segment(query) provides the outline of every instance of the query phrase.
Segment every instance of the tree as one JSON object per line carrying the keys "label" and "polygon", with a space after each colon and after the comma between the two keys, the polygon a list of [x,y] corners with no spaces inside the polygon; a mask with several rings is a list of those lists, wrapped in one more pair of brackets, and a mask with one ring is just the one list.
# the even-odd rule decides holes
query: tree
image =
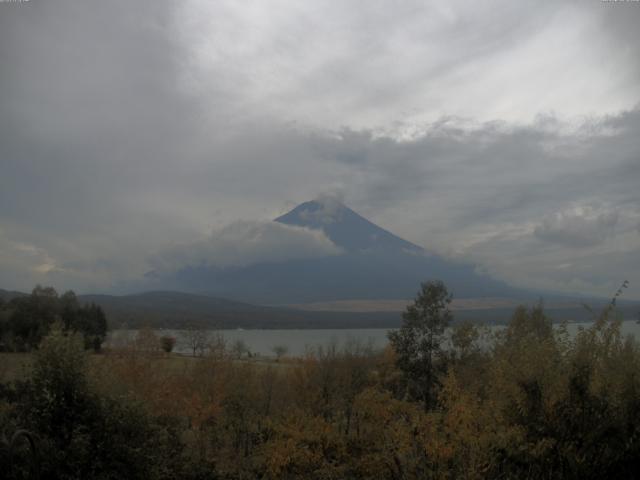
{"label": "tree", "polygon": [[100,351],[102,344],[106,338],[107,330],[107,321],[104,312],[100,306],[91,303],[80,308],[78,312],[78,319],[75,328],[75,330],[83,334],[85,342],[85,348],[92,348],[96,352]]}
{"label": "tree", "polygon": [[0,296],[0,352],[7,348],[6,341],[6,335],[10,332],[8,327],[8,323],[9,313],[6,307],[4,300]]}
{"label": "tree", "polygon": [[208,331],[204,329],[194,325],[190,325],[185,329],[183,333],[187,344],[191,349],[194,357],[198,354],[202,356],[204,354],[205,350],[208,345],[210,340]]}
{"label": "tree", "polygon": [[288,347],[284,345],[275,345],[271,349],[276,356],[276,361],[279,361],[281,357],[282,357],[288,353]]}
{"label": "tree", "polygon": [[12,311],[9,321],[9,330],[14,334],[19,345],[16,345],[18,350],[24,349],[29,350],[35,348],[39,344],[41,339],[48,333],[51,326],[59,316],[59,298],[56,290],[51,287],[44,287],[37,285],[29,296],[15,298],[12,302]]}
{"label": "tree", "polygon": [[162,336],[160,339],[160,343],[162,350],[166,352],[167,353],[171,353],[176,343],[176,338],[171,336]]}
{"label": "tree", "polygon": [[39,457],[42,464],[42,478],[62,478],[71,480],[78,478],[106,479],[119,478],[151,480],[157,478],[182,478],[178,471],[173,475],[168,474],[180,459],[181,447],[179,440],[169,427],[156,422],[141,405],[127,398],[99,394],[90,378],[83,336],[79,333],[64,332],[61,322],[52,326],[51,333],[43,339],[36,355],[30,381],[25,383],[17,408],[18,418],[24,426],[38,438]]}
{"label": "tree", "polygon": [[64,330],[76,330],[79,319],[79,312],[80,306],[77,297],[73,291],[69,290],[59,297],[59,305],[60,315],[63,325]]}
{"label": "tree", "polygon": [[234,356],[238,359],[242,358],[242,357],[245,353],[249,353],[249,349],[245,341],[241,339],[237,339],[232,345],[231,349]]}
{"label": "tree", "polygon": [[397,355],[397,365],[404,375],[410,392],[423,402],[426,410],[432,407],[436,399],[435,390],[437,382],[437,362],[442,356],[441,344],[443,340],[445,331],[452,319],[452,315],[448,307],[451,302],[452,298],[443,282],[439,281],[422,282],[421,289],[412,305],[409,305],[403,315],[403,324],[401,328],[389,333],[389,340]]}
{"label": "tree", "polygon": [[1,316],[7,318],[4,329],[13,339],[13,348],[19,350],[30,350],[37,347],[43,337],[49,333],[51,326],[55,321],[60,320],[64,331],[81,332],[84,338],[85,348],[92,348],[96,351],[100,350],[101,345],[106,337],[107,329],[106,317],[101,307],[92,303],[88,305],[81,305],[73,291],[68,291],[61,296],[51,287],[36,286],[30,295],[13,299],[9,304],[10,312],[4,312]]}
{"label": "tree", "polygon": [[451,343],[454,350],[454,354],[460,359],[464,359],[473,352],[476,343],[481,334],[475,324],[468,320],[457,324],[453,328],[451,334]]}

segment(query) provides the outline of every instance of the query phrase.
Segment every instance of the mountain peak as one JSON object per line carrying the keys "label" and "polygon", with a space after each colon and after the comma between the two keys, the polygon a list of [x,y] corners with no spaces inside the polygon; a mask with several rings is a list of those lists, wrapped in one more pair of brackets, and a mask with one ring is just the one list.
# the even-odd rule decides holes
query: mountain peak
{"label": "mountain peak", "polygon": [[337,245],[350,252],[366,252],[370,251],[397,252],[407,252],[418,253],[424,251],[419,247],[405,240],[374,224],[351,209],[334,197],[322,197],[317,199],[302,203],[287,213],[275,219],[276,222],[321,230]]}
{"label": "mountain peak", "polygon": [[304,226],[311,228],[322,228],[323,225],[327,225],[338,222],[344,221],[345,217],[352,215],[357,215],[354,211],[347,207],[337,199],[333,197],[322,197],[309,201],[305,202],[297,206],[286,214],[275,219],[276,222],[294,224]]}

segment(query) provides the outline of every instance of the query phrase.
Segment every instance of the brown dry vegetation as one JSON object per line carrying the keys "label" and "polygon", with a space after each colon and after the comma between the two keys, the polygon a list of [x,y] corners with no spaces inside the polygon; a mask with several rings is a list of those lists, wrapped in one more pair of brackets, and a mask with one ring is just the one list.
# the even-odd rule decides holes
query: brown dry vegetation
{"label": "brown dry vegetation", "polygon": [[[27,355],[2,355],[4,396],[0,401],[0,426],[7,432],[22,426],[37,433],[45,460],[40,467],[54,478],[189,478],[277,479],[282,478],[353,479],[636,478],[640,449],[640,352],[637,342],[619,336],[620,323],[610,308],[592,326],[571,339],[561,328],[554,330],[541,310],[517,309],[508,328],[494,338],[492,348],[481,349],[473,326],[460,330],[456,348],[438,361],[437,402],[426,411],[420,400],[412,397],[392,349],[374,353],[358,344],[320,349],[302,358],[276,362],[236,361],[231,353],[218,349],[198,358],[163,353],[143,341],[98,355],[83,353],[81,345],[74,347],[72,336],[54,332],[32,361]],[[38,395],[39,389],[50,388],[51,363],[74,370],[68,378],[87,380],[74,386],[74,397],[86,398],[85,404]],[[66,436],[58,439],[58,430],[49,430],[53,408],[63,408],[61,419],[80,418]],[[10,382],[21,377],[37,389],[19,388]],[[26,468],[14,465],[11,475],[20,479]],[[100,436],[105,427],[110,434],[105,438]],[[129,462],[140,467],[131,471]]]}

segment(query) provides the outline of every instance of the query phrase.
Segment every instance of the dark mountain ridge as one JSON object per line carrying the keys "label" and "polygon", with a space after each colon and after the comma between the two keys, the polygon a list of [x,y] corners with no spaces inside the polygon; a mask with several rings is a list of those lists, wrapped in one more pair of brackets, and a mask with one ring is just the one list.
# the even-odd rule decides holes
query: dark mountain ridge
{"label": "dark mountain ridge", "polygon": [[0,298],[4,301],[9,301],[17,297],[26,296],[27,294],[22,292],[5,290],[4,289],[0,289]]}
{"label": "dark mountain ridge", "polygon": [[241,328],[351,328],[394,327],[400,325],[400,315],[396,312],[355,313],[351,312],[309,312],[281,307],[272,307],[245,303],[210,296],[171,291],[154,291],[120,296],[106,295],[79,295],[79,301],[88,303],[92,302],[102,307],[105,311],[111,328],[135,328],[145,326],[151,326],[155,328],[173,328],[177,329],[195,326],[220,329]]}
{"label": "dark mountain ridge", "polygon": [[[322,328],[336,329],[345,328],[397,328],[401,323],[401,311],[404,305],[396,311],[368,311],[364,312],[344,311],[302,310],[291,308],[256,305],[209,296],[171,291],[153,291],[121,296],[98,294],[78,295],[80,303],[94,303],[102,307],[106,314],[110,329],[146,327],[180,329],[194,326],[212,329],[258,328],[262,329],[287,328],[299,329]],[[516,307],[500,307],[456,308],[455,301],[453,307],[455,321],[469,320],[489,324],[501,324],[507,322]],[[593,315],[574,300],[565,304],[549,304],[545,310],[554,321],[589,321]],[[618,301],[618,310],[627,320],[636,318],[640,302]],[[9,292],[0,289],[0,297],[21,297],[29,295],[21,292]],[[597,313],[606,303],[601,299],[588,302]]]}

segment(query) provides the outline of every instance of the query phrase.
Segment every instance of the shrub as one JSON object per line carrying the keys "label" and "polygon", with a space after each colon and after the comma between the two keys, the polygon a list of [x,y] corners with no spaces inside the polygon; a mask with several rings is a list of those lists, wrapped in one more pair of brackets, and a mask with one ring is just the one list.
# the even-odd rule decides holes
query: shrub
{"label": "shrub", "polygon": [[163,351],[167,353],[171,353],[176,343],[176,338],[171,336],[162,336],[160,339],[160,344]]}

